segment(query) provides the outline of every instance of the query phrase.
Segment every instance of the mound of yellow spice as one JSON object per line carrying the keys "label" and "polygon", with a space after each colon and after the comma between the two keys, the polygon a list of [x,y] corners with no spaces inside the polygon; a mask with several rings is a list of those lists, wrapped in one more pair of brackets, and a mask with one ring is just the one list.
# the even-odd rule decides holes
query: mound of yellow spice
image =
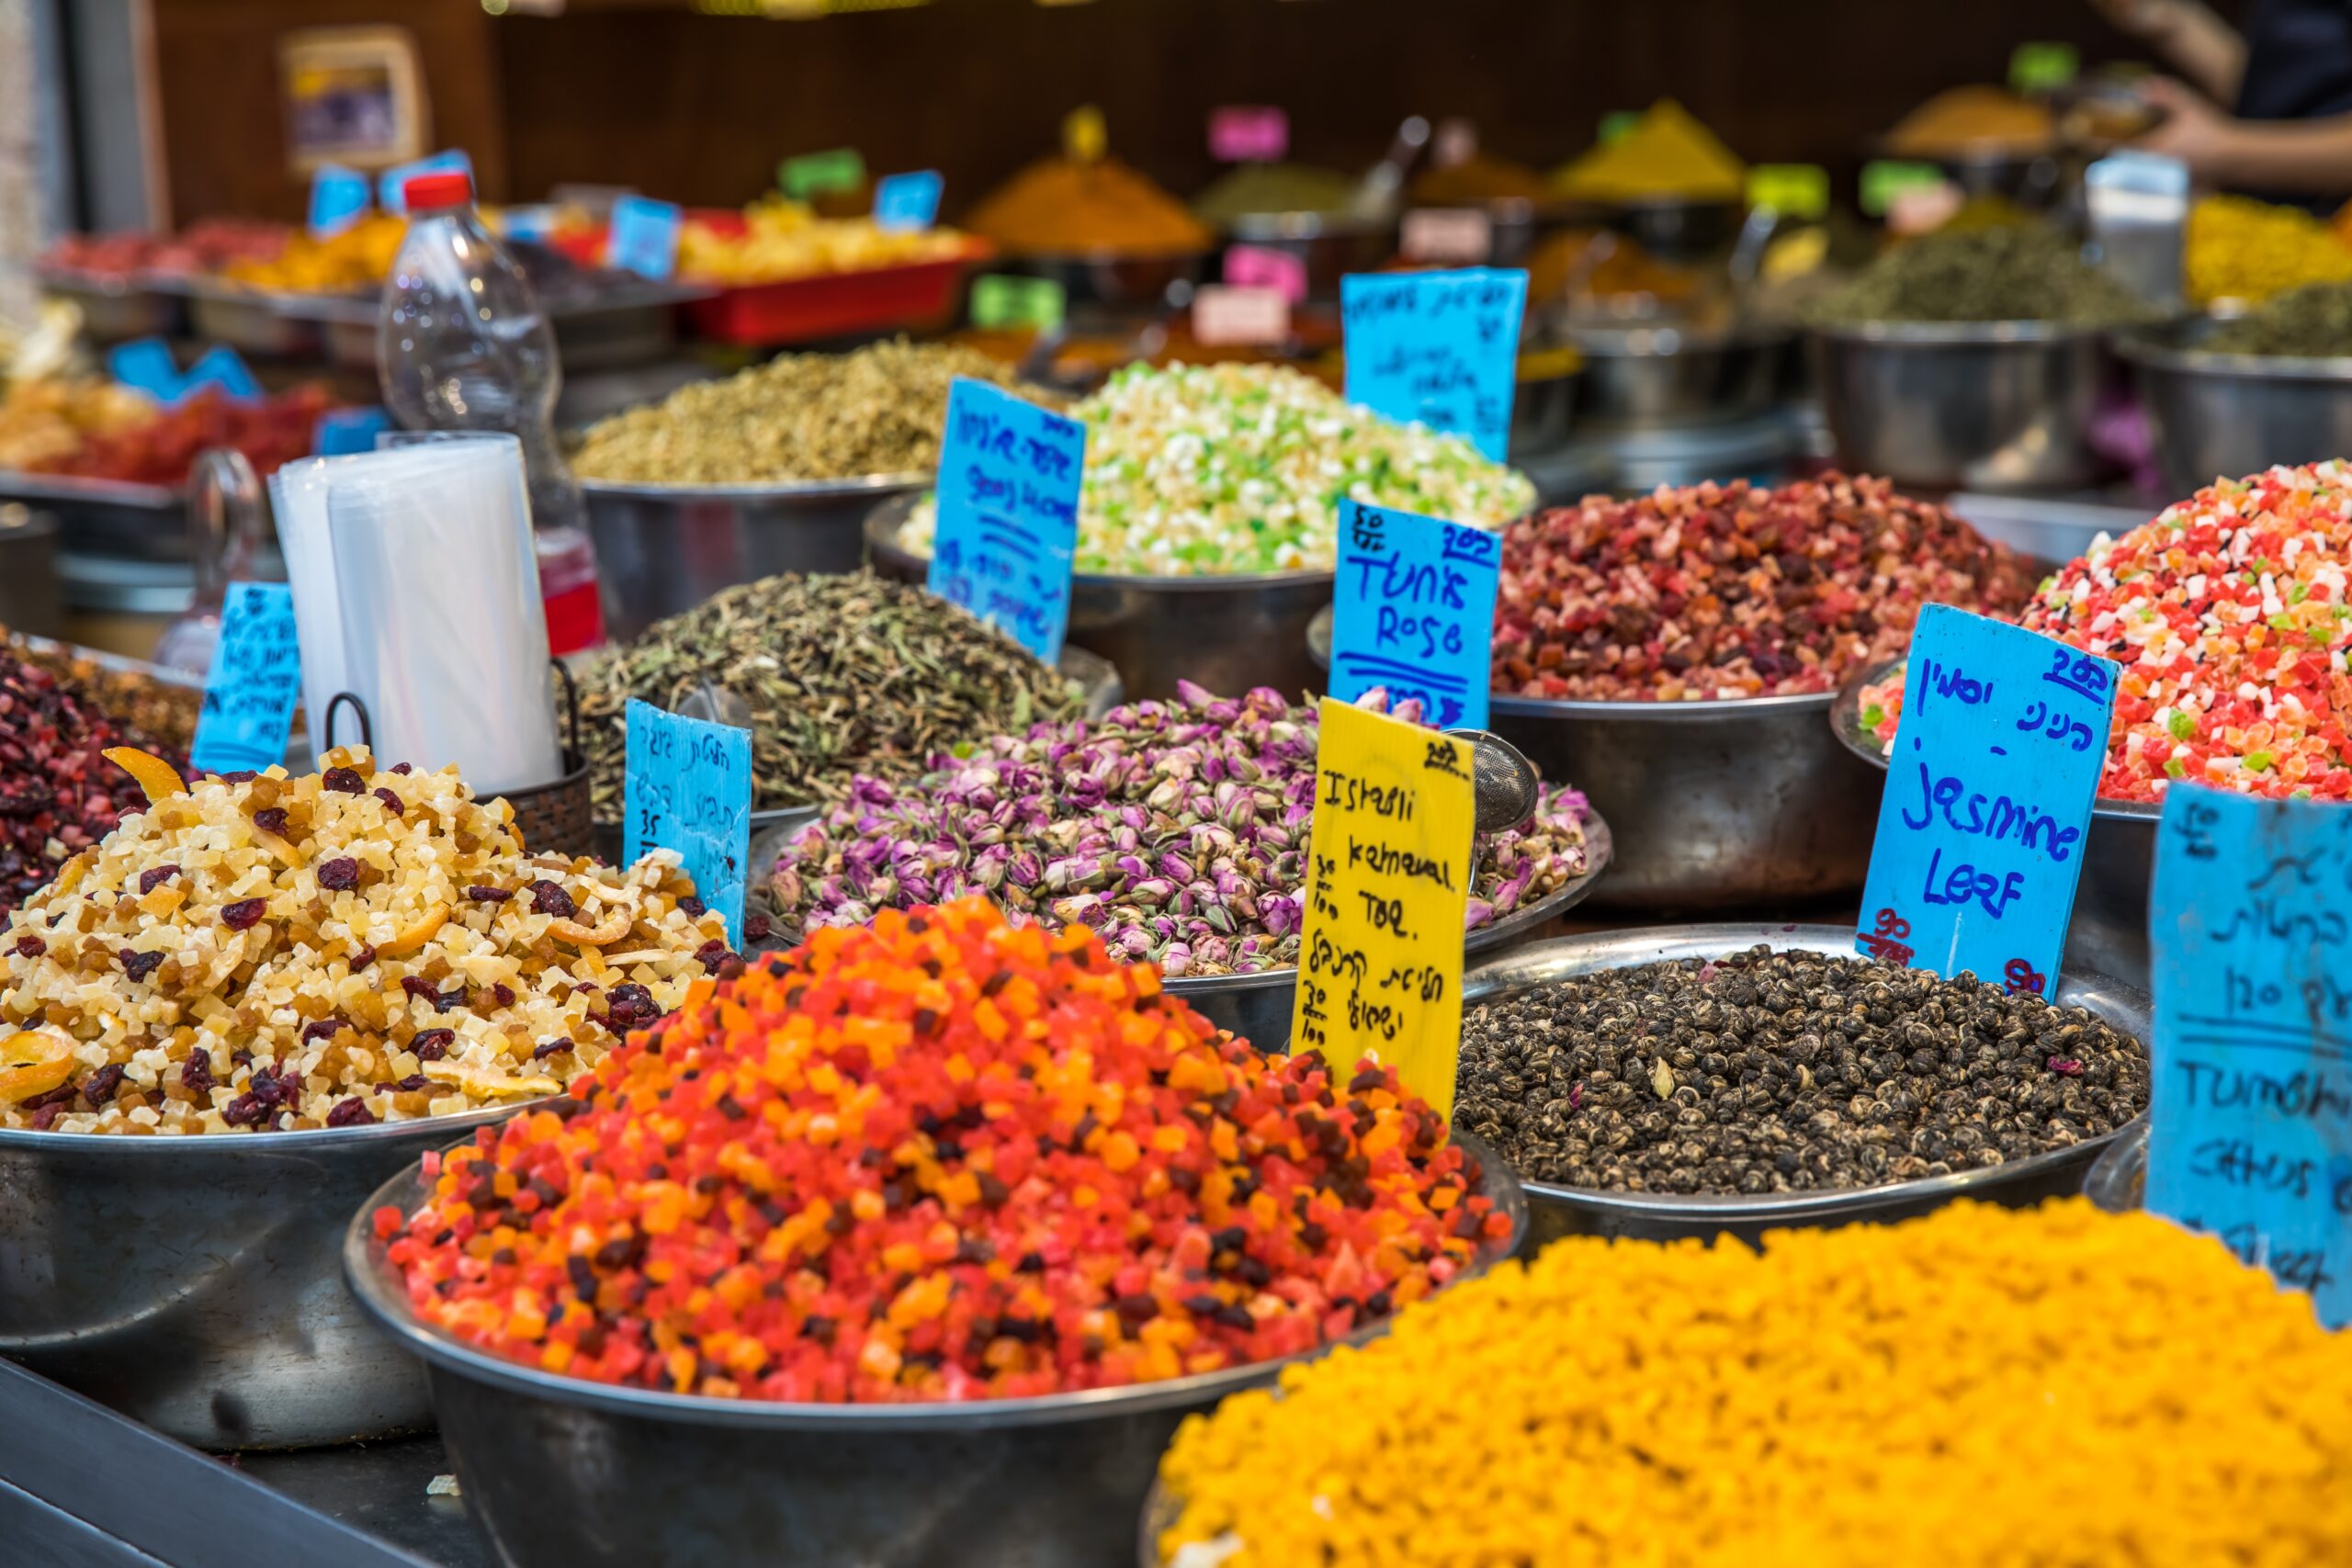
{"label": "mound of yellow spice", "polygon": [[2322,1331],[2308,1300],[2237,1264],[2218,1244],[2147,1215],[2107,1215],[2075,1199],[2023,1213],[1962,1203],[1902,1226],[1775,1233],[1764,1250],[1570,1239],[1407,1313],[1387,1338],[1289,1371],[1275,1393],[1242,1393],[1182,1426],[1162,1464],[1162,1482],[1183,1506],[1159,1542],[1166,1562],[1234,1568],[1388,1564],[1625,1568],[2211,1568],[2352,1563],[2352,1335]]}

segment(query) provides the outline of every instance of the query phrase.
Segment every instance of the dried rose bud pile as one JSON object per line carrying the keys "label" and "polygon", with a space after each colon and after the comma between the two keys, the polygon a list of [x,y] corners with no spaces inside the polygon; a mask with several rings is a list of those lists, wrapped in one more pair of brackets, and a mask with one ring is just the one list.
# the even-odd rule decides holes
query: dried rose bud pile
{"label": "dried rose bud pile", "polygon": [[[2352,467],[2333,461],[2216,482],[2118,539],[2102,538],[2046,582],[2020,618],[2023,626],[2122,664],[2099,795],[2110,799],[2155,802],[2177,777],[2268,797],[2352,798],[2352,676],[2346,662],[2352,649]],[[1902,709],[1903,676],[1900,671],[1862,691],[1863,728],[1891,744]]]}
{"label": "dried rose bud pile", "polygon": [[1166,1379],[1310,1350],[1422,1299],[1510,1235],[1436,1112],[1374,1064],[1336,1075],[1317,1056],[1270,1057],[1228,1038],[1165,991],[1151,967],[1117,965],[1091,931],[1012,924],[982,898],[816,933],[802,948],[764,958],[611,1055],[575,1089],[581,1108],[514,1118],[446,1156],[413,1216],[379,1209],[374,1222],[420,1315],[487,1349],[577,1378],[708,1395],[789,1401],[928,1401],[1035,1395]]}
{"label": "dried rose bud pile", "polygon": [[476,802],[454,772],[377,771],[365,750],[329,752],[323,774],[201,779],[188,791],[151,759],[131,758],[157,796],[95,847],[83,851],[0,931],[0,1125],[69,1132],[190,1134],[294,1130],[410,1119],[554,1094],[635,1029],[654,1021],[729,958],[721,918],[703,910],[673,855],[651,855],[626,874],[584,859],[526,855],[506,801]]}
{"label": "dried rose bud pile", "polygon": [[29,665],[11,653],[0,652],[0,915],[51,882],[62,863],[113,831],[125,810],[137,810],[143,802],[136,785],[102,756],[109,747],[141,744],[144,739],[61,686],[54,673]]}
{"label": "dried rose bud pile", "polygon": [[[796,837],[778,860],[769,887],[786,935],[820,926],[862,924],[875,913],[984,891],[1013,913],[1092,928],[1122,960],[1156,962],[1169,976],[1250,973],[1297,964],[1305,854],[1315,789],[1317,714],[1262,687],[1239,699],[1218,698],[1186,682],[1174,701],[1129,704],[1098,720],[1034,725],[1024,737],[994,736],[956,755],[934,755],[929,775],[903,785],[860,775],[843,801]],[[1479,842],[1466,916],[1473,929],[1544,897],[1588,868],[1582,795],[1554,788],[1527,824]]]}
{"label": "dried rose bud pile", "polygon": [[1514,522],[1506,532],[1493,654],[1494,691],[1535,698],[1675,701],[1777,695],[1833,691],[1851,671],[1902,650],[1922,605],[1939,602],[1986,614],[2007,614],[2025,603],[2031,581],[2018,558],[1939,506],[1902,497],[1883,479],[1832,474],[1772,489],[1712,482],[1622,501],[1598,496]]}

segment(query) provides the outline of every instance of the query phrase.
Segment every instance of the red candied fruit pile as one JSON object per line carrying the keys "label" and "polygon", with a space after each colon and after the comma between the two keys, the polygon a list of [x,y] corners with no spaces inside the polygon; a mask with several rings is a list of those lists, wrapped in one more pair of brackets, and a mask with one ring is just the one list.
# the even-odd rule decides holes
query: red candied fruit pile
{"label": "red candied fruit pile", "polygon": [[374,1224],[420,1314],[479,1346],[563,1375],[677,1392],[782,1401],[900,1402],[1038,1395],[1171,1378],[1308,1350],[1426,1296],[1510,1233],[1435,1111],[1372,1063],[1340,1081],[1317,1056],[1271,1057],[1228,1037],[1166,992],[1153,965],[1119,966],[1086,927],[1015,926],[978,897],[817,931],[798,949],[763,959],[608,1055],[575,1090],[581,1108],[518,1116],[447,1155],[414,1216],[379,1209]]}
{"label": "red candied fruit pile", "polygon": [[2033,583],[2020,559],[1939,506],[1900,496],[1885,479],[1832,474],[1769,490],[1740,481],[1671,489],[1624,501],[1598,496],[1518,520],[1506,530],[1491,679],[1496,692],[1547,699],[1683,701],[1833,691],[1853,671],[1902,651],[1922,605],[1937,602],[1995,615],[2021,607]]}
{"label": "red candied fruit pile", "polygon": [[126,745],[156,751],[178,767],[185,760],[107,716],[42,670],[0,650],[0,917],[51,883],[63,862],[113,832],[123,814],[144,809],[144,795],[128,774],[102,755],[109,748]]}

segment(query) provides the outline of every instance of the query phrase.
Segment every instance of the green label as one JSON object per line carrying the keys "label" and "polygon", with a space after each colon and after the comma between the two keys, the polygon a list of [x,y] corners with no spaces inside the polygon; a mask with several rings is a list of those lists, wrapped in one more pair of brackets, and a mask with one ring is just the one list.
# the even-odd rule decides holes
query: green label
{"label": "green label", "polygon": [[1604,115],[1599,124],[1597,139],[1600,145],[1605,147],[1614,143],[1632,131],[1642,120],[1644,112],[1636,110],[1620,110]]}
{"label": "green label", "polygon": [[2012,53],[2009,68],[2009,85],[2019,94],[2048,93],[2073,84],[2079,72],[2079,51],[2071,44],[2047,41],[2020,43]]}
{"label": "green label", "polygon": [[1826,168],[1811,164],[1759,164],[1749,169],[1746,184],[1747,203],[1752,208],[1767,208],[1784,216],[1808,221],[1822,219],[1828,209],[1829,183]]}
{"label": "green label", "polygon": [[1880,160],[1865,164],[1860,173],[1860,201],[1863,213],[1875,217],[1883,217],[1902,193],[1909,190],[1931,187],[1942,184],[1946,176],[1936,164],[1914,162]]}
{"label": "green label", "polygon": [[1063,286],[1051,280],[989,273],[975,280],[970,295],[970,316],[974,325],[983,330],[1016,330],[1029,328],[1046,333],[1057,330],[1065,320],[1066,301]]}
{"label": "green label", "polygon": [[861,153],[854,148],[840,148],[783,160],[778,169],[778,183],[787,197],[799,201],[831,191],[857,189],[865,181],[865,168]]}

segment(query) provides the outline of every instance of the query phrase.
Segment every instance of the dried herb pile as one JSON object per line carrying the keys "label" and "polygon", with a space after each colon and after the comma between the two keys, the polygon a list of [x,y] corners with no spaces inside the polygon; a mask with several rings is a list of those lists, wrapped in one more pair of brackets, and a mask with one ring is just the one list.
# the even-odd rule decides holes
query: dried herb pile
{"label": "dried herb pile", "polygon": [[2077,242],[2058,231],[2038,227],[1999,227],[1930,234],[1889,251],[1847,284],[1818,301],[1812,318],[1827,325],[1873,321],[1962,322],[2035,321],[2082,326],[2109,326],[2155,319],[2161,313],[2082,257]]}
{"label": "dried herb pile", "polygon": [[2150,1072],[2144,1046],[2090,1013],[1963,977],[1948,982],[1928,971],[1761,946],[1721,961],[1679,960],[1603,972],[1487,1003],[1465,1018],[1455,1123],[1488,1140],[1528,1179],[1581,1188],[1668,1193],[1763,1193],[1874,1186],[2003,1164],[2115,1131],[2147,1107]]}
{"label": "dried herb pile", "polygon": [[2352,282],[2318,282],[2290,290],[2240,317],[2224,322],[2198,346],[2209,352],[2273,357],[2321,358],[2352,356]]}
{"label": "dried herb pile", "polygon": [[805,576],[786,574],[729,589],[686,614],[653,625],[633,642],[603,657],[582,676],[582,722],[597,819],[617,821],[621,813],[626,755],[625,702],[631,696],[668,708],[707,682],[732,692],[749,706],[753,721],[754,810],[805,805],[847,784],[854,773],[902,781],[923,772],[931,756],[987,736],[1076,716],[1081,700],[1077,685],[961,609],[920,589],[865,574]]}

